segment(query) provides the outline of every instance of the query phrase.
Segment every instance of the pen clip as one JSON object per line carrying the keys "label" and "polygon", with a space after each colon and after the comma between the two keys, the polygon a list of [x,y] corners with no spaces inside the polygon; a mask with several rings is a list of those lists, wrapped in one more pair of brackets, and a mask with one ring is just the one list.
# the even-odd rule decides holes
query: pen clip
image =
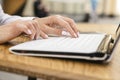
{"label": "pen clip", "polygon": [[116,36],[118,33],[120,28],[120,24],[119,24],[116,31]]}

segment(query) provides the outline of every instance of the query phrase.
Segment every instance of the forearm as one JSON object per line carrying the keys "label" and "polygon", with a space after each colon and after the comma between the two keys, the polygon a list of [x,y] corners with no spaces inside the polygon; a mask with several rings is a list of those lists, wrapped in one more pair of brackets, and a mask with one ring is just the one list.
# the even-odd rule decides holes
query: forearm
{"label": "forearm", "polygon": [[3,25],[5,26],[0,26],[0,44],[4,43],[11,40],[12,39],[16,37],[20,34],[22,34],[16,30],[15,29],[13,26],[9,25]]}

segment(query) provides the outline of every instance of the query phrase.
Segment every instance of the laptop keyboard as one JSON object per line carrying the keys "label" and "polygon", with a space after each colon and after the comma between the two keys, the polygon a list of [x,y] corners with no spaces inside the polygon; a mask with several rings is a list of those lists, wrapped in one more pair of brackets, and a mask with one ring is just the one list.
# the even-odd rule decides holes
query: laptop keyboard
{"label": "laptop keyboard", "polygon": [[88,52],[92,50],[96,51],[98,48],[100,44],[105,36],[104,34],[81,34],[79,38],[64,37],[51,37],[50,39],[46,39],[45,42],[43,39],[43,44],[40,44],[40,46],[47,48],[49,51],[49,49],[52,50],[58,50],[59,51],[60,50],[65,51],[63,50],[68,50],[72,51],[70,50],[75,51],[73,50],[77,51]]}
{"label": "laptop keyboard", "polygon": [[24,50],[39,51],[55,52],[61,52],[76,53],[91,53],[96,52],[98,48],[105,36],[105,34],[79,34],[81,35],[77,38],[65,37],[50,37],[47,39],[33,40],[35,41],[26,42],[15,47],[16,50],[21,50],[19,49]]}

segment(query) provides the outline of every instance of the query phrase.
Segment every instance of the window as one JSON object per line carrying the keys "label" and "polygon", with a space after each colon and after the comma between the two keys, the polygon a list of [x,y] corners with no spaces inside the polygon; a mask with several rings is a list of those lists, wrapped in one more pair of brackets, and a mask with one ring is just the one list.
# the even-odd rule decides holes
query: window
{"label": "window", "polygon": [[116,11],[117,15],[120,15],[120,0],[117,0],[116,3]]}

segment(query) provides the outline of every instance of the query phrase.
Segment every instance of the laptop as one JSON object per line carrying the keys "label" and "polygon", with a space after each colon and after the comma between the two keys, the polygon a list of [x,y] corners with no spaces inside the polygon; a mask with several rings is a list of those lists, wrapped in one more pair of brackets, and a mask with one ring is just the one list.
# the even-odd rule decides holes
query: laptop
{"label": "laptop", "polygon": [[118,42],[119,44],[120,32],[120,25],[119,25],[116,31],[116,35],[114,39],[110,35],[102,33],[91,33],[86,32],[84,33],[80,33],[80,37],[78,38],[73,38],[64,36],[62,37],[51,37],[48,39],[42,39],[30,41],[20,44],[17,45],[10,48],[9,49],[10,52],[14,54],[20,55],[33,56],[47,57],[52,58],[60,58],[71,59],[75,59],[91,61],[96,61],[107,62],[111,61],[112,55],[113,57],[114,52],[116,49]]}

